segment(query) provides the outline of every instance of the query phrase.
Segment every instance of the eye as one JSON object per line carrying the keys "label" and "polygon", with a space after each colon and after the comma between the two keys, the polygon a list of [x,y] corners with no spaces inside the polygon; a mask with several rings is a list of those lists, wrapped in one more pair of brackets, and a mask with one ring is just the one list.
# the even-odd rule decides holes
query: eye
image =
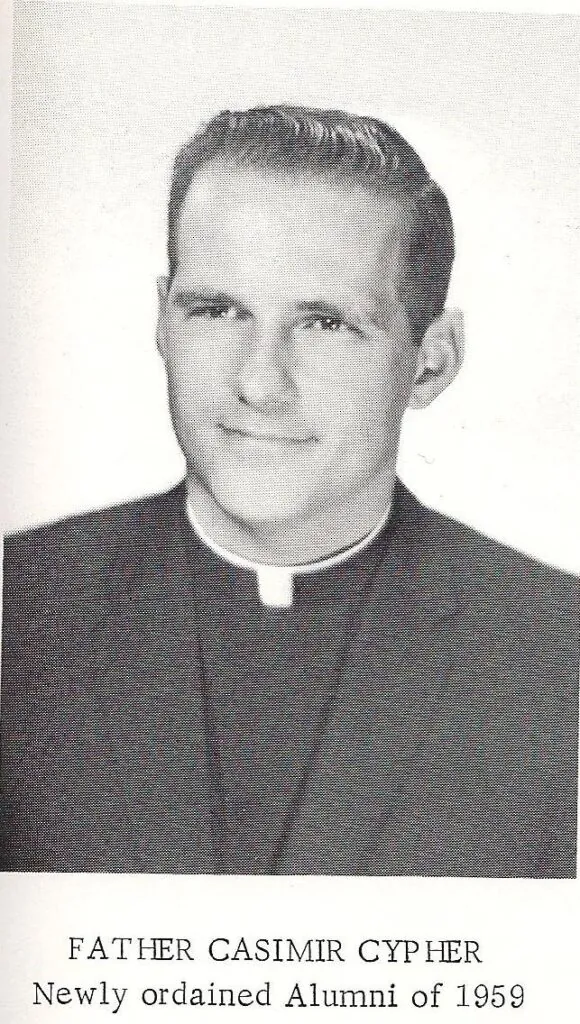
{"label": "eye", "polygon": [[339,317],[328,315],[317,315],[305,319],[302,324],[303,329],[316,331],[338,333],[351,332],[355,330]]}

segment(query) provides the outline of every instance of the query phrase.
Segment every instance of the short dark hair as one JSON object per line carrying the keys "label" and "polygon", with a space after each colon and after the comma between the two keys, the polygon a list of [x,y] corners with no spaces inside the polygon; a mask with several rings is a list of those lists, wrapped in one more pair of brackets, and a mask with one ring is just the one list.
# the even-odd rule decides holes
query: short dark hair
{"label": "short dark hair", "polygon": [[440,315],[444,307],[454,255],[453,224],[446,196],[429,174],[417,153],[395,129],[380,120],[339,111],[281,105],[254,108],[243,111],[223,110],[181,148],[175,160],[169,201],[168,230],[169,274],[173,277],[177,264],[177,233],[180,213],[193,178],[199,169],[217,159],[230,160],[237,165],[290,172],[302,172],[352,184],[367,191],[394,199],[402,210],[401,264],[398,279],[398,292],[416,340],[420,341],[430,323]]}

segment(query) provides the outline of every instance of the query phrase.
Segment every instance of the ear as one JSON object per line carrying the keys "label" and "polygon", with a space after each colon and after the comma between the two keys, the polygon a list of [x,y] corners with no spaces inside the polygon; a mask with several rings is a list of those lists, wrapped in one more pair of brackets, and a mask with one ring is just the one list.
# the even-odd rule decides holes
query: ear
{"label": "ear", "polygon": [[165,276],[159,276],[157,280],[158,306],[158,313],[156,333],[156,341],[158,350],[163,360],[165,360],[167,352],[166,337],[166,328],[167,300],[169,292],[169,278]]}
{"label": "ear", "polygon": [[428,328],[420,345],[414,382],[407,407],[417,409],[427,407],[452,382],[461,367],[464,353],[464,329],[463,314],[458,310],[445,310]]}

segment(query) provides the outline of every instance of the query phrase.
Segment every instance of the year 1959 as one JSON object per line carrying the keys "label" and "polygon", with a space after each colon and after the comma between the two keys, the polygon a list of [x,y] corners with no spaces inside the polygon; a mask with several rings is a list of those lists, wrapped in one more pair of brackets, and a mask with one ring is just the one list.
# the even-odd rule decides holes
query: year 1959
{"label": "year 1959", "polygon": [[487,985],[483,983],[479,983],[473,986],[462,984],[457,986],[458,992],[457,1007],[466,1007],[483,1008],[487,1006],[495,1008],[509,1007],[515,1009],[522,1008],[524,1001],[524,987],[520,984],[515,984],[509,987],[504,984]]}

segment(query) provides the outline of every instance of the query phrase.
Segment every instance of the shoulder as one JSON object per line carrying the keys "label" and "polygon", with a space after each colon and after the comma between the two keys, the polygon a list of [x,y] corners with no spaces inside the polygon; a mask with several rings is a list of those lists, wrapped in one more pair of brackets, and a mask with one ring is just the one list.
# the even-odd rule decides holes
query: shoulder
{"label": "shoulder", "polygon": [[49,524],[9,534],[4,538],[5,551],[8,558],[31,552],[59,552],[64,548],[73,552],[75,548],[93,542],[100,544],[113,544],[128,533],[133,533],[135,529],[155,527],[180,500],[184,493],[184,484],[180,483],[166,492],[148,496],[110,507],[65,518]]}
{"label": "shoulder", "polygon": [[40,527],[7,535],[4,541],[4,612],[9,615],[11,603],[16,602],[19,606],[28,601],[42,601],[61,592],[69,597],[76,591],[97,591],[100,586],[109,586],[121,567],[129,560],[137,560],[141,551],[160,541],[167,529],[168,521],[175,517],[182,504],[183,483],[169,491],[112,507],[71,517]]}
{"label": "shoulder", "polygon": [[423,557],[442,578],[453,587],[462,603],[500,614],[500,610],[509,610],[514,615],[529,617],[536,614],[556,620],[577,620],[577,604],[580,591],[579,581],[575,576],[531,557],[435,510],[423,505],[402,485],[400,502],[404,515],[411,518],[415,525],[416,538]]}

